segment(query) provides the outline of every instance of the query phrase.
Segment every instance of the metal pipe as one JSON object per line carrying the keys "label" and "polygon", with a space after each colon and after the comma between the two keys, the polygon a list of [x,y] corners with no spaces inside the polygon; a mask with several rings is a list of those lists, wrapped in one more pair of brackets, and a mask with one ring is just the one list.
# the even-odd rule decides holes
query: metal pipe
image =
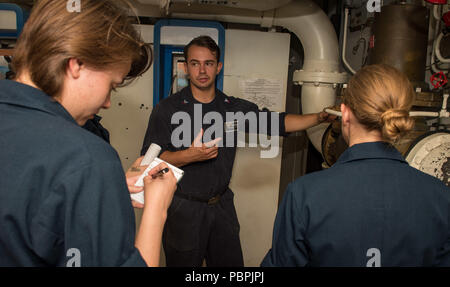
{"label": "metal pipe", "polygon": [[[303,1],[293,1],[288,5],[280,8],[275,11],[274,25],[285,27],[297,35],[304,49],[304,64],[300,72],[310,79],[312,73],[315,78],[314,82],[304,82],[302,88],[302,112],[306,114],[321,112],[324,108],[335,105],[336,95],[335,85],[329,83],[330,76],[335,76],[337,80],[333,83],[340,83],[339,62],[339,46],[337,36],[333,26],[327,16],[318,5],[309,0]],[[321,141],[328,124],[323,124],[307,130],[308,136],[314,146],[318,151],[322,152]]]}
{"label": "metal pipe", "polygon": [[418,111],[412,111],[408,114],[412,117],[439,117],[439,113],[438,112],[434,112]]}
{"label": "metal pipe", "polygon": [[433,8],[433,17],[436,19],[434,20],[441,21],[440,17],[441,11],[438,11],[438,9],[443,5],[434,5]]}
{"label": "metal pipe", "polygon": [[[437,112],[433,112],[419,111],[412,111],[408,113],[410,117],[438,117],[441,115]],[[325,109],[326,112],[333,115],[340,117],[342,117],[342,112],[337,111],[329,109]]]}
{"label": "metal pipe", "polygon": [[436,42],[434,46],[434,53],[438,60],[443,63],[450,63],[450,59],[448,58],[443,58],[443,56],[441,55],[439,47],[440,47],[440,43],[444,35],[442,32],[441,32],[435,41]]}
{"label": "metal pipe", "polygon": [[342,59],[345,67],[353,74],[357,73],[356,72],[350,65],[347,60],[346,57],[347,36],[347,29],[348,21],[349,9],[347,8],[345,8],[344,17],[344,27],[343,36],[342,55]]}
{"label": "metal pipe", "polygon": [[[436,73],[440,72],[435,62],[435,57],[436,41],[436,37],[437,37],[439,33],[440,23],[440,18],[436,15],[438,6],[441,6],[439,5],[435,5],[433,8],[433,17],[434,17],[436,21],[435,28],[433,32],[434,34],[431,54],[431,58],[430,63],[432,72]],[[431,22],[430,20],[430,24],[431,26]]]}

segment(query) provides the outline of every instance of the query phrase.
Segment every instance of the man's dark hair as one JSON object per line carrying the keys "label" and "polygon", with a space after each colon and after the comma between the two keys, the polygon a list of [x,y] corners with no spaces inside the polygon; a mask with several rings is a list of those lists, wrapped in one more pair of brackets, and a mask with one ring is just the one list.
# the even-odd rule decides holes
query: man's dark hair
{"label": "man's dark hair", "polygon": [[185,46],[184,51],[184,55],[186,62],[188,58],[188,51],[190,47],[194,45],[207,48],[215,55],[218,63],[220,60],[220,48],[212,38],[208,36],[200,36],[195,38],[190,42],[190,43]]}

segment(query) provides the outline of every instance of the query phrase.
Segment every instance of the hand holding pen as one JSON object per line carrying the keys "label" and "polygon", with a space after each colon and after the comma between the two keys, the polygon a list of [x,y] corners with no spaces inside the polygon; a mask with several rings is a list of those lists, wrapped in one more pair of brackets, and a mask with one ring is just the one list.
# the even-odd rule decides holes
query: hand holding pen
{"label": "hand holding pen", "polygon": [[156,173],[150,176],[152,176],[152,179],[154,179],[158,177],[162,177],[164,174],[169,172],[169,168],[167,167],[165,168],[164,168],[160,170]]}

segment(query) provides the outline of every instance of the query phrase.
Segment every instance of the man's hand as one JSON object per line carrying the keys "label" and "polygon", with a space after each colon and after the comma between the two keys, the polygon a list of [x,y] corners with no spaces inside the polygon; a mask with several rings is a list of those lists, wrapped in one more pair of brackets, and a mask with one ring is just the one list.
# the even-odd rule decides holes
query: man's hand
{"label": "man's hand", "polygon": [[218,157],[218,144],[223,138],[218,138],[209,142],[205,143],[202,142],[203,132],[203,128],[196,137],[192,143],[190,147],[184,150],[173,152],[168,151],[164,151],[159,157],[161,159],[177,167],[182,167],[191,163],[204,161],[212,159]]}
{"label": "man's hand", "polygon": [[218,138],[209,142],[205,143],[202,143],[203,133],[203,129],[201,129],[201,130],[194,140],[191,146],[191,147],[188,148],[188,152],[193,162],[196,161],[205,161],[211,159],[216,158],[218,154],[218,148],[217,144],[222,140],[222,138]]}
{"label": "man's hand", "polygon": [[326,122],[330,123],[336,120],[337,116],[326,113],[328,112],[323,111],[319,113],[318,114],[318,119],[319,123],[323,123]]}
{"label": "man's hand", "polygon": [[[139,178],[144,172],[148,166],[142,166],[140,165],[142,161],[143,157],[143,156],[136,160],[128,170],[126,173],[126,179],[128,188],[130,193],[138,193],[144,191],[144,187],[136,187],[135,184]],[[143,208],[144,206],[145,205],[139,203],[132,200],[132,203],[133,207],[138,208]]]}

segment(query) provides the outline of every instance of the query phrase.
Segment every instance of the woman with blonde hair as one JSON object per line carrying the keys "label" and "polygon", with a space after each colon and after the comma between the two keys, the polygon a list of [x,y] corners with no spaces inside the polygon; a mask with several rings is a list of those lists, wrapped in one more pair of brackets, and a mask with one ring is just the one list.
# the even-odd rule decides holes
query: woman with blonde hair
{"label": "woman with blonde hair", "polygon": [[331,168],[299,178],[288,186],[275,221],[272,248],[262,262],[263,266],[450,266],[450,192],[442,182],[411,167],[391,144],[413,128],[414,122],[409,116],[414,96],[411,84],[401,72],[387,65],[371,65],[363,68],[354,75],[344,93],[341,106],[342,118],[342,133],[349,147]]}
{"label": "woman with blonde hair", "polygon": [[[139,231],[135,237],[135,219],[127,182],[132,187],[137,178],[130,175],[126,178],[116,151],[104,141],[81,127],[101,109],[110,107],[111,90],[125,85],[148,70],[152,62],[151,48],[143,42],[130,21],[125,9],[128,2],[108,0],[82,0],[80,12],[69,11],[66,0],[37,0],[16,46],[12,66],[15,76],[13,81],[0,81],[0,227],[0,266],[158,266],[162,232],[169,205],[176,187],[176,180],[171,172],[154,179],[147,177],[145,181],[145,192],[146,202]],[[159,166],[149,174],[159,171],[164,166]]]}

